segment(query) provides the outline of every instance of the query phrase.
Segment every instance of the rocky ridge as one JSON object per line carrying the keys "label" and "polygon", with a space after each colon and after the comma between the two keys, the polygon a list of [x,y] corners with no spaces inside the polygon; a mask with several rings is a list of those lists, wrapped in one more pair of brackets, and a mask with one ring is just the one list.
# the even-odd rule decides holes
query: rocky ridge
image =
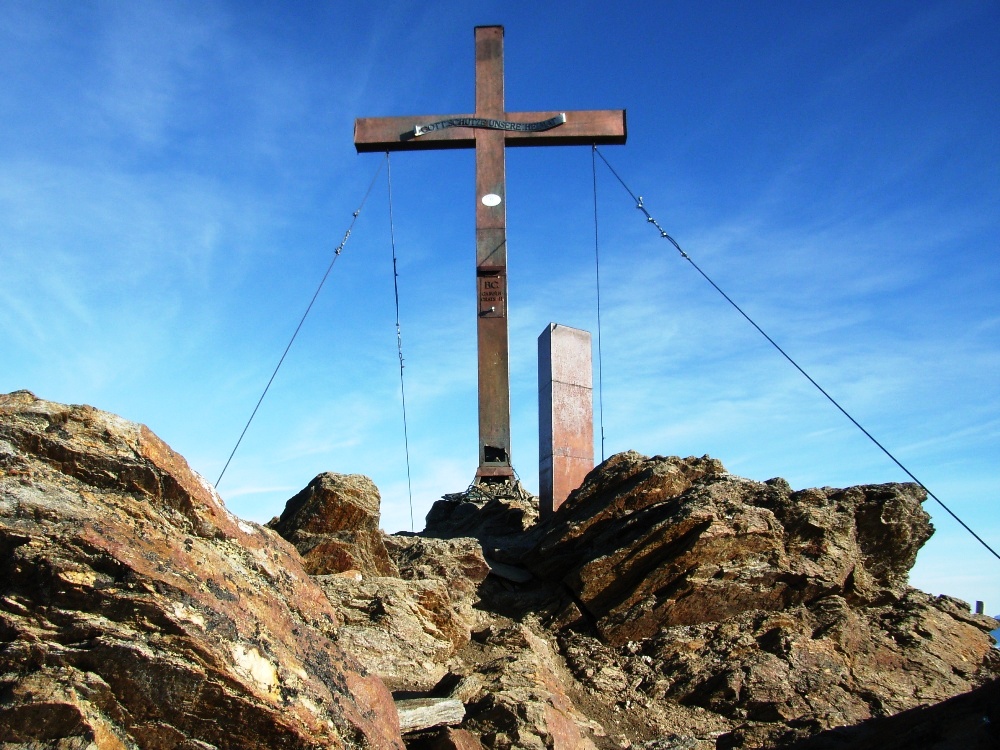
{"label": "rocky ridge", "polygon": [[24,391],[0,397],[0,742],[4,748],[225,748],[403,747],[391,695],[381,680],[367,672],[336,640],[342,618],[305,569],[296,550],[274,532],[230,515],[212,488],[148,429],[89,407],[72,407],[43,401]]}
{"label": "rocky ridge", "polygon": [[993,716],[1000,660],[988,634],[997,621],[970,613],[966,603],[910,589],[906,575],[932,530],[919,487],[902,484],[794,491],[781,479],[758,482],[729,475],[717,459],[616,455],[596,469],[552,518],[539,524],[534,501],[513,493],[448,495],[433,507],[421,534],[386,535],[378,530],[379,491],[366,477],[328,473],[315,478],[266,529],[231,517],[212,490],[147,429],[86,407],[62,407],[21,392],[0,397],[0,538],[4,538],[0,603],[0,742],[2,747],[253,747],[592,748],[939,747],[995,747],[1000,717]]}

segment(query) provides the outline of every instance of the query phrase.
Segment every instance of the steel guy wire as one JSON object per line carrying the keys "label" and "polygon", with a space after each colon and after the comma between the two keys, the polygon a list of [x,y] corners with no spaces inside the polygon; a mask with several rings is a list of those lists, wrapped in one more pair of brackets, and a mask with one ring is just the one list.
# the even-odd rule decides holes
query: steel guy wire
{"label": "steel guy wire", "polygon": [[918,485],[986,549],[1000,561],[1000,555],[970,527],[961,519],[844,408],[787,353],[732,299],[703,271],[651,215],[644,205],[641,196],[637,196],[628,186],[595,145],[594,150],[601,158],[614,176],[635,202],[636,208],[644,214],[647,222],[655,227],[663,238],[669,241],[703,278],[743,317],[834,406],[911,479]]}
{"label": "steel guy wire", "polygon": [[605,435],[603,413],[603,369],[602,346],[601,301],[600,267],[599,244],[598,205],[596,162],[595,154],[597,150],[596,144],[592,146],[592,167],[593,189],[595,253],[597,326],[598,362],[598,392],[599,418],[601,445],[601,459],[603,464],[605,458]]}
{"label": "steel guy wire", "polygon": [[327,279],[348,241],[360,213],[368,199],[377,178],[381,171],[382,165],[380,164],[367,189],[357,209],[353,212],[351,221],[329,264],[296,327],[291,337],[240,435],[221,472],[215,483],[216,490],[224,475],[263,401],[290,349],[305,321]]}
{"label": "steel guy wire", "polygon": [[404,445],[406,461],[411,532],[415,531],[413,512],[412,487],[410,459],[408,444],[408,433],[404,379],[404,359],[402,349],[398,278],[399,277],[394,232],[390,153],[386,150],[385,159],[387,175],[389,226],[392,255],[392,264],[395,305],[397,345],[399,364],[401,397],[404,435]]}

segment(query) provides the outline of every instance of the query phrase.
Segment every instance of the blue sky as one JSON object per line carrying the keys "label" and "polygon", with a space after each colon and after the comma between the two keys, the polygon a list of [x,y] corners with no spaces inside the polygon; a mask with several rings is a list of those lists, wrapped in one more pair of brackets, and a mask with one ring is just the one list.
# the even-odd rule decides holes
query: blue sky
{"label": "blue sky", "polygon": [[[0,391],[28,388],[48,400],[91,404],[148,425],[214,482],[384,156],[354,153],[351,130],[355,116],[468,113],[473,107],[473,26],[504,24],[508,110],[628,109],[629,143],[601,150],[655,216],[701,267],[874,435],[996,548],[1000,546],[996,482],[1000,444],[1000,260],[1000,7],[994,2],[780,2],[618,3],[424,2],[420,3],[6,2],[0,13]],[[777,354],[648,225],[610,173],[597,164],[602,291],[604,452],[716,456],[734,473],[757,479],[784,476],[797,488],[906,480],[904,475]],[[265,522],[318,472],[369,474],[381,489],[386,530],[410,528],[395,332],[387,189],[383,170],[342,254],[219,488],[232,511]],[[473,153],[395,153],[391,166],[416,527],[435,498],[467,487],[477,467]],[[527,487],[537,492],[536,337],[550,321],[596,331],[593,192],[590,148],[511,149],[507,152],[513,460]],[[1000,564],[929,500],[937,532],[918,559],[913,585],[1000,609]]]}

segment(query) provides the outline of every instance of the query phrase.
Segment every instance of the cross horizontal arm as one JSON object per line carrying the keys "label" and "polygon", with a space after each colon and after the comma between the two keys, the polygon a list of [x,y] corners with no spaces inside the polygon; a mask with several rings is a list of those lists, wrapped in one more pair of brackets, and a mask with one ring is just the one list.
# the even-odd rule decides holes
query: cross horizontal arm
{"label": "cross horizontal arm", "polygon": [[[358,153],[388,151],[458,148],[474,148],[476,128],[468,127],[445,127],[418,136],[414,135],[414,127],[455,119],[473,118],[475,115],[418,115],[413,116],[355,119],[354,142]],[[625,110],[565,111],[566,122],[548,130],[532,132],[504,130],[505,145],[509,146],[617,144],[625,144],[627,135]],[[537,123],[564,114],[557,111],[505,113],[503,119],[513,123]]]}

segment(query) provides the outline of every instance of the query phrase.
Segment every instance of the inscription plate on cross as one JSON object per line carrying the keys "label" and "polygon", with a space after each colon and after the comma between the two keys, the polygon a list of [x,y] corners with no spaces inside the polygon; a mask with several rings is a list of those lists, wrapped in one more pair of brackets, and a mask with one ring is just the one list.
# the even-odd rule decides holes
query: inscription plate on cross
{"label": "inscription plate on cross", "polygon": [[368,152],[459,148],[476,148],[476,232],[479,429],[479,466],[476,480],[512,477],[510,429],[509,345],[507,315],[507,267],[505,169],[504,152],[505,146],[621,144],[627,140],[625,110],[506,112],[504,100],[503,26],[481,26],[475,28],[475,112],[471,114],[439,114],[396,117],[359,118],[355,121],[354,142],[358,152]]}
{"label": "inscription plate on cross", "polygon": [[506,269],[502,267],[496,267],[480,266],[477,271],[479,294],[479,314],[480,318],[488,317],[493,318],[506,318]]}

